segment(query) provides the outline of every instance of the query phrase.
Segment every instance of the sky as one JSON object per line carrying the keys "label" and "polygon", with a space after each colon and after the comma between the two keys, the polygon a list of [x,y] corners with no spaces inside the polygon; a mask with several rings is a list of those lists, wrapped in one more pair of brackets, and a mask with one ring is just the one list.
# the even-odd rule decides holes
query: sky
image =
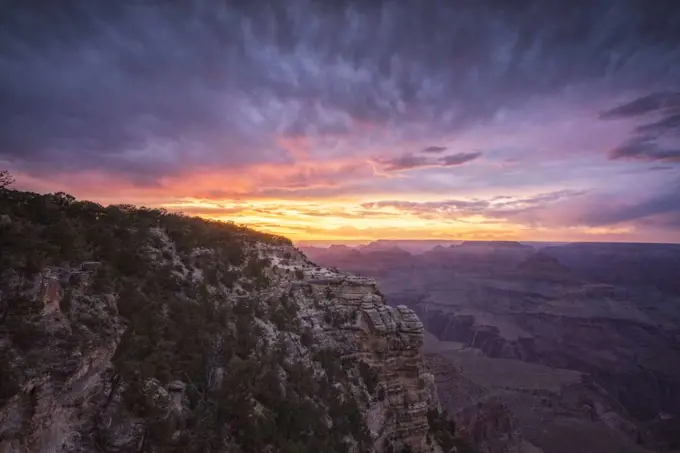
{"label": "sky", "polygon": [[43,192],[61,191],[102,203],[133,203],[240,223],[297,240],[445,239],[680,242],[680,2],[673,0],[515,0],[461,1],[439,0],[133,1],[88,0],[51,2],[0,0],[0,168],[9,169],[16,178],[15,188]]}

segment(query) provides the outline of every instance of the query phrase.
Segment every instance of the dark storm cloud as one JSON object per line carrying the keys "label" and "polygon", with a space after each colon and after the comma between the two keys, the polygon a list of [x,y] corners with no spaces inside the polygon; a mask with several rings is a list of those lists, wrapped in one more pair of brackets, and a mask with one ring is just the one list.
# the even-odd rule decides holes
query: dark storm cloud
{"label": "dark storm cloud", "polygon": [[447,147],[439,146],[428,146],[421,151],[424,153],[432,153],[436,154],[444,152],[447,150]]}
{"label": "dark storm cloud", "polygon": [[625,204],[611,205],[593,210],[587,213],[581,220],[585,223],[598,226],[605,225],[611,225],[625,222],[640,221],[650,221],[658,225],[664,226],[668,226],[676,228],[680,227],[680,181],[677,181],[664,191],[637,202]]}
{"label": "dark storm cloud", "polygon": [[655,93],[644,96],[624,104],[602,113],[600,118],[607,119],[614,119],[639,116],[654,112],[669,110],[671,111],[676,110],[680,107],[680,93]]}
{"label": "dark storm cloud", "polygon": [[412,170],[423,168],[438,167],[452,167],[462,165],[481,157],[481,152],[472,152],[470,153],[458,153],[437,158],[432,158],[428,156],[409,154],[393,157],[395,158],[379,158],[374,161],[380,165],[382,170],[388,172],[396,172]]}
{"label": "dark storm cloud", "polygon": [[476,159],[481,156],[481,152],[472,152],[470,153],[459,153],[441,157],[437,162],[440,166],[458,166]]}
{"label": "dark storm cloud", "polygon": [[644,96],[602,113],[601,118],[608,119],[637,118],[641,123],[634,130],[633,137],[618,147],[610,151],[610,159],[631,159],[647,161],[680,162],[680,92],[662,92]]}
{"label": "dark storm cloud", "polygon": [[388,172],[395,171],[403,171],[426,167],[431,165],[433,161],[424,156],[409,154],[407,155],[399,156],[392,158],[377,159],[376,162],[381,165],[383,170]]}
{"label": "dark storm cloud", "polygon": [[654,138],[644,136],[632,139],[611,151],[609,155],[611,159],[632,159],[644,161],[680,162],[680,148],[676,149],[666,149],[660,148]]}
{"label": "dark storm cloud", "polygon": [[[409,124],[426,124],[429,137],[458,130],[491,119],[501,109],[520,105],[530,96],[565,93],[584,84],[602,82],[612,91],[677,84],[678,53],[674,43],[680,42],[680,9],[675,1],[617,0],[563,2],[538,0],[469,2],[465,1],[379,2],[358,1],[326,2],[307,0],[239,2],[197,0],[189,2],[82,0],[57,2],[19,1],[2,13],[0,28],[0,157],[28,171],[60,169],[99,169],[128,175],[151,185],[157,177],[200,166],[220,167],[262,162],[284,162],[291,157],[277,144],[277,134],[352,136],[356,124],[375,124],[392,128],[404,140],[415,133]],[[677,119],[671,117],[650,128],[669,128]],[[419,158],[411,157],[400,166],[418,166]],[[636,110],[655,108],[654,99]]]}

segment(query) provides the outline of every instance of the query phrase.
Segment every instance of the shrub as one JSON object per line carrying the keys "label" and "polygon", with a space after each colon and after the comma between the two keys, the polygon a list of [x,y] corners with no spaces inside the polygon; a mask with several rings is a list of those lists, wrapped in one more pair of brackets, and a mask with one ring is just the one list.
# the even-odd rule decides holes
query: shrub
{"label": "shrub", "polygon": [[378,382],[378,373],[373,369],[368,364],[364,362],[359,362],[359,369],[360,375],[362,380],[366,386],[369,394],[373,394],[377,388]]}
{"label": "shrub", "polygon": [[300,337],[300,340],[301,344],[307,348],[309,348],[313,345],[314,339],[313,335],[310,330],[310,329],[306,328],[302,333]]}
{"label": "shrub", "polygon": [[382,402],[386,397],[386,392],[385,388],[381,386],[378,390],[377,399]]}
{"label": "shrub", "polygon": [[443,452],[448,453],[472,453],[472,449],[469,444],[462,439],[456,436],[456,427],[454,422],[450,420],[446,411],[440,413],[435,409],[430,409],[427,413],[427,418],[429,427],[428,436],[434,438],[442,448]]}

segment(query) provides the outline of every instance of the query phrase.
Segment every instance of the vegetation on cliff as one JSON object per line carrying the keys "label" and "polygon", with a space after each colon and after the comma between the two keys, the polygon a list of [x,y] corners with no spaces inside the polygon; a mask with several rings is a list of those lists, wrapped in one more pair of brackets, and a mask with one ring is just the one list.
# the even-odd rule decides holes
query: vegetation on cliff
{"label": "vegetation on cliff", "polygon": [[[3,251],[0,269],[13,269],[29,275],[51,265],[74,264],[91,260],[104,262],[117,284],[123,278],[145,277],[151,269],[143,248],[159,240],[151,234],[153,228],[162,228],[174,243],[179,253],[185,256],[198,246],[215,250],[214,263],[218,281],[228,277],[225,270],[228,265],[240,266],[247,258],[244,253],[246,245],[258,242],[273,244],[290,244],[289,239],[260,232],[230,223],[211,221],[169,212],[162,209],[138,208],[131,205],[113,205],[105,207],[89,201],[79,201],[66,193],[40,194],[3,189],[0,193],[0,211],[7,219],[3,224],[0,246]],[[253,261],[247,271],[256,272],[257,264]]]}

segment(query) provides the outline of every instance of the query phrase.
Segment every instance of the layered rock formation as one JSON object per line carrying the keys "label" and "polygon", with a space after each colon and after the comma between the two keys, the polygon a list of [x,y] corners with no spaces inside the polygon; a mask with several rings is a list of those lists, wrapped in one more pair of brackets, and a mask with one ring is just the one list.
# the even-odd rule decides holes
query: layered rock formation
{"label": "layered rock formation", "polygon": [[386,305],[384,297],[378,291],[374,279],[330,273],[325,271],[308,271],[305,277],[319,308],[306,310],[302,316],[318,333],[318,340],[331,344],[334,348],[343,352],[343,357],[352,357],[367,365],[375,376],[377,384],[367,411],[368,426],[375,443],[375,451],[383,451],[390,445],[401,444],[410,446],[415,451],[432,451],[427,442],[428,425],[427,416],[428,409],[438,409],[438,402],[432,374],[425,372],[420,351],[423,341],[423,325],[413,311],[405,306],[393,307]]}

